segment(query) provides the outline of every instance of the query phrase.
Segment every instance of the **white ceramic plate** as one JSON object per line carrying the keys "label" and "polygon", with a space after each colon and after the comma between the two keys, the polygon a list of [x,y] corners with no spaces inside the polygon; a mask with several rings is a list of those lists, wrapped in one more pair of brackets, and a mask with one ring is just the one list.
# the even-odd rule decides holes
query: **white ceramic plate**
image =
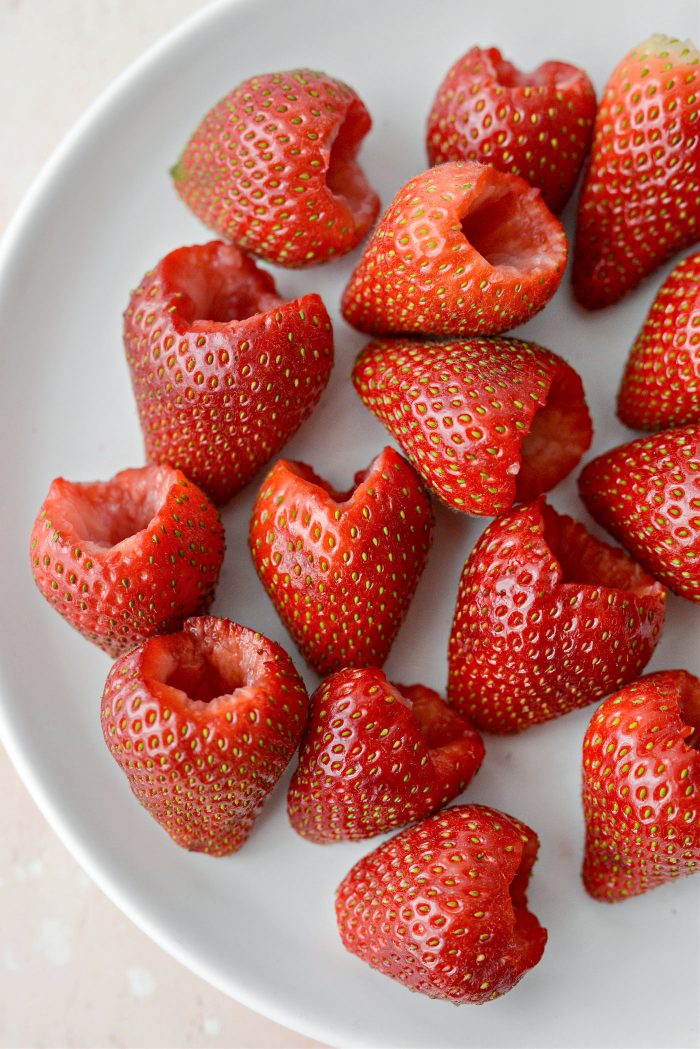
{"label": "white ceramic plate", "polygon": [[[167,171],[205,110],[242,79],[254,73],[305,65],[325,69],[356,86],[376,122],[362,156],[385,205],[406,180],[424,167],[423,126],[435,89],[450,63],[473,43],[495,44],[525,69],[556,56],[587,68],[600,92],[608,73],[630,46],[657,30],[698,37],[697,8],[686,0],[632,0],[566,5],[559,0],[418,3],[405,0],[359,0],[337,6],[324,0],[253,0],[211,6],[157,46],[115,83],[68,137],[26,200],[5,240],[0,275],[3,380],[0,386],[3,492],[0,508],[3,549],[1,724],[3,740],[35,799],[75,856],[116,903],[161,945],[220,989],[278,1021],[335,1045],[582,1047],[695,1045],[698,1032],[698,887],[693,878],[613,907],[591,902],[581,887],[580,743],[592,710],[578,712],[514,738],[489,739],[486,763],[465,797],[510,811],[538,830],[543,846],[530,891],[531,906],[551,933],[543,961],[512,993],[488,1006],[455,1008],[411,994],[343,951],[334,926],[333,891],[351,865],[374,845],[312,846],[287,826],[281,783],[244,850],[222,861],[179,851],[136,803],[101,739],[98,711],[108,660],[64,624],[35,592],[28,567],[27,543],[32,521],[53,476],[105,479],[124,466],[142,463],[141,441],[121,345],[121,311],[142,274],[169,249],[210,238],[172,190]],[[563,354],[582,373],[596,425],[594,454],[630,437],[613,417],[614,395],[625,355],[664,272],[610,311],[589,315],[574,307],[566,281],[556,299],[521,332]],[[437,509],[436,543],[412,608],[386,667],[391,677],[445,687],[448,629],[461,563],[485,523]],[[348,376],[362,339],[337,318],[335,372],[319,408],[284,453],[307,461],[341,488],[388,440],[354,394]],[[214,610],[254,626],[294,650],[255,576],[244,541],[255,482],[225,511],[229,550]],[[651,668],[682,666],[700,673],[697,638],[700,610],[671,597],[667,628]],[[353,258],[312,271],[274,273],[283,295],[318,290],[334,313]],[[571,477],[552,496],[556,507],[585,517]]]}

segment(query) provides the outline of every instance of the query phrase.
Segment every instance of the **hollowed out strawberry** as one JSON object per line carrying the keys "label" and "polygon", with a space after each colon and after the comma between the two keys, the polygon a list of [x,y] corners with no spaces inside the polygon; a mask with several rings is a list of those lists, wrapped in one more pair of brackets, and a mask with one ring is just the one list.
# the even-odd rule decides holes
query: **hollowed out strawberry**
{"label": "hollowed out strawberry", "polygon": [[617,414],[622,422],[633,429],[658,430],[700,422],[700,251],[686,258],[676,266],[660,289],[630,353],[618,396]]}
{"label": "hollowed out strawberry", "polygon": [[225,539],[219,515],[209,499],[178,470],[168,466],[152,466],[121,471],[109,482],[80,483],[54,479],[31,532],[30,553],[34,579],[41,593],[70,624],[114,658],[153,635],[179,627],[185,617],[206,611],[211,603],[224,557]]}
{"label": "hollowed out strawberry", "polygon": [[544,201],[554,212],[560,211],[569,199],[590,144],[596,111],[595,93],[589,78],[581,69],[559,61],[547,61],[531,73],[524,73],[503,57],[497,48],[473,47],[451,67],[439,88],[428,121],[426,142],[429,161],[433,165],[457,160],[476,161],[493,165],[500,170],[519,175],[541,190]]}
{"label": "hollowed out strawberry", "polygon": [[432,518],[429,497],[415,471],[397,452],[387,446],[355,480],[354,488],[341,494],[304,463],[278,460],[261,486],[251,515],[249,540],[254,566],[276,609],[308,663],[322,675],[346,666],[383,665],[404,618],[426,561],[431,540]]}
{"label": "hollowed out strawberry", "polygon": [[278,452],[311,412],[327,383],[333,363],[333,339],[330,319],[320,297],[314,293],[286,302],[278,296],[271,276],[263,271],[234,246],[215,242],[177,249],[159,262],[132,295],[124,320],[124,343],[149,461],[177,465],[218,503],[225,503]]}
{"label": "hollowed out strawberry", "polygon": [[583,743],[583,800],[586,823],[586,838],[583,878],[589,894],[606,903],[640,894],[674,879],[700,871],[700,681],[683,670],[658,672],[639,679],[604,701],[592,718]]}
{"label": "hollowed out strawberry", "polygon": [[405,339],[379,340],[369,344],[359,356],[352,375],[355,387],[363,402],[394,436],[430,488],[451,508],[467,513],[491,516],[509,508],[516,501],[528,501],[555,486],[574,468],[591,442],[592,428],[580,377],[564,360],[542,347],[518,339],[473,337],[462,341],[426,342]]}
{"label": "hollowed out strawberry", "polygon": [[441,165],[416,176],[401,189],[377,225],[343,295],[342,309],[345,319],[357,329],[378,335],[397,334],[455,335],[501,333],[529,319],[542,308],[558,288],[566,264],[567,244],[563,228],[543,202],[539,193],[520,178],[474,162],[455,162]]}
{"label": "hollowed out strawberry", "polygon": [[343,669],[325,680],[311,698],[310,716],[301,745],[299,763],[289,787],[288,810],[291,824],[300,835],[316,843],[368,838],[420,819],[449,802],[466,787],[480,767],[485,752],[481,738],[469,720],[451,710],[434,691],[421,685],[393,685],[379,668]]}
{"label": "hollowed out strawberry", "polygon": [[414,991],[457,1003],[485,1003],[507,993],[542,957],[548,934],[527,907],[526,891],[539,846],[535,832],[513,817],[481,805],[463,805],[444,810],[390,839],[358,862],[342,882],[336,894],[337,923],[344,946],[369,965]]}
{"label": "hollowed out strawberry", "polygon": [[614,304],[676,252],[696,242],[700,234],[700,52],[690,40],[681,41],[662,34],[655,34],[627,54],[611,74],[597,113],[591,158],[580,196],[574,250],[573,287],[577,300],[589,310]]}
{"label": "hollowed out strawberry", "polygon": [[514,733],[584,706],[637,677],[651,657],[660,635],[665,615],[665,589],[623,552],[594,538],[580,523],[557,513],[542,499],[497,518],[485,531],[464,564],[449,643],[448,699],[482,728],[495,733]]}
{"label": "hollowed out strawberry", "polygon": [[119,766],[125,772],[134,795],[179,846],[221,857],[239,849],[247,838],[258,814],[296,749],[306,717],[308,698],[303,682],[283,649],[258,633],[225,619],[202,617],[186,620],[181,633],[152,638],[113,665],[103,692],[101,713],[104,738]]}
{"label": "hollowed out strawberry", "polygon": [[281,266],[300,267],[321,263],[352,250],[363,239],[376,216],[380,203],[357,160],[359,148],[372,123],[368,111],[352,88],[324,73],[298,69],[256,76],[243,82],[209,111],[193,135],[172,172],[175,187],[186,204],[208,226],[245,249]]}
{"label": "hollowed out strawberry", "polygon": [[604,453],[587,464],[579,478],[580,495],[592,516],[617,539],[646,570],[680,596],[700,603],[700,425],[694,425],[635,440]]}

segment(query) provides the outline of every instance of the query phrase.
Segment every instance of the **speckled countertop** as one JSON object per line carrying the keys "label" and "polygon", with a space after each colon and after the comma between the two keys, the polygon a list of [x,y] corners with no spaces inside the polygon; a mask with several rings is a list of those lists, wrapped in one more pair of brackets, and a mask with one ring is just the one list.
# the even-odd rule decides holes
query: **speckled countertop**
{"label": "speckled countertop", "polygon": [[[304,1047],[317,1045],[238,1005],[184,969],[134,927],[87,878],[36,809],[5,754],[0,747],[0,962],[0,1047],[195,1047]],[[0,127],[0,154],[5,158],[0,183],[0,230],[4,228],[34,175],[76,118],[117,73],[166,31],[203,5],[203,0],[166,0],[158,4],[137,0],[0,0],[0,89],[3,117]]]}

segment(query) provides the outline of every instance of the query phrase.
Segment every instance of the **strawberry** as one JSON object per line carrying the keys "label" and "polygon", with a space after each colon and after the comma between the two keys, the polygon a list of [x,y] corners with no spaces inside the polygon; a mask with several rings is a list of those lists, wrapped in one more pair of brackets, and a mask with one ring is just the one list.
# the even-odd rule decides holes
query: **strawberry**
{"label": "strawberry", "polygon": [[377,215],[380,203],[357,161],[358,148],[371,126],[371,117],[354,89],[324,73],[300,69],[256,76],[240,84],[208,112],[192,136],[171,173],[177,192],[198,218],[215,231],[250,252],[283,266],[300,267],[321,263],[352,250],[363,239]]}
{"label": "strawberry", "polygon": [[549,211],[537,191],[520,178],[474,162],[452,162],[419,174],[401,189],[375,229],[343,295],[342,310],[345,319],[359,330],[379,335],[394,334],[442,335],[497,334],[523,323],[545,306],[560,284],[567,258],[567,243],[562,225]]}
{"label": "strawberry", "polygon": [[428,495],[413,468],[389,446],[355,477],[355,487],[345,493],[337,492],[304,463],[279,460],[264,480],[251,514],[249,542],[255,568],[276,609],[306,660],[320,674],[328,674],[344,666],[383,665],[402,622],[426,561],[432,534],[432,515]]}
{"label": "strawberry", "polygon": [[542,957],[548,934],[527,907],[526,891],[539,846],[536,833],[514,817],[481,805],[462,805],[442,811],[395,836],[358,862],[342,882],[336,893],[336,917],[344,947],[370,965],[413,990],[458,1004],[489,1002],[510,990]]}
{"label": "strawberry", "polygon": [[649,661],[660,636],[665,614],[665,590],[623,552],[594,538],[581,524],[556,512],[542,499],[497,518],[485,531],[467,559],[461,577],[449,644],[449,701],[481,727],[495,733],[514,733],[584,706],[635,678]]}
{"label": "strawberry", "polygon": [[516,501],[528,500],[553,487],[575,467],[592,439],[592,428],[580,377],[564,360],[540,346],[517,339],[472,337],[464,340],[439,343],[396,339],[371,342],[358,357],[352,378],[360,398],[394,436],[432,490],[451,508],[471,514],[492,516],[509,508]]}
{"label": "strawberry", "polygon": [[358,840],[386,832],[423,818],[446,804],[465,788],[479,769],[485,752],[481,737],[468,719],[450,710],[436,692],[422,685],[393,685],[379,668],[343,669],[325,680],[311,697],[309,718],[301,745],[299,763],[289,787],[288,810],[292,827],[303,837],[320,844],[342,840]]}
{"label": "strawberry", "polygon": [[186,620],[182,632],[150,639],[114,664],[104,688],[101,710],[103,734],[110,751],[127,778],[136,798],[179,846],[221,857],[242,847],[262,807],[294,753],[302,731],[308,707],[307,691],[288,654],[278,645],[253,630],[225,619],[208,616]]}
{"label": "strawberry", "polygon": [[528,75],[503,58],[498,48],[483,49],[475,46],[454,63],[441,84],[428,119],[426,144],[429,162],[434,165],[457,160],[478,161],[520,176],[539,189],[546,204],[555,213],[561,211],[572,193],[590,144],[596,111],[595,91],[587,75],[577,67],[558,61],[548,61]]}
{"label": "strawberry", "polygon": [[330,319],[320,297],[313,293],[286,303],[277,294],[273,279],[234,246],[213,242],[175,250],[159,262],[132,295],[124,320],[124,343],[149,461],[179,466],[219,504],[225,503],[278,452],[311,412],[327,383],[333,363],[333,339]]}
{"label": "strawberry", "polygon": [[217,511],[209,499],[178,470],[168,466],[151,466],[121,471],[108,482],[78,483],[59,478],[53,480],[33,527],[29,549],[34,579],[41,593],[72,626],[114,658],[155,634],[178,628],[185,617],[206,611],[212,600],[223,561],[226,537]]}
{"label": "strawberry", "polygon": [[658,430],[700,422],[699,380],[700,376],[700,251],[679,262],[659,291],[630,353],[618,395],[617,414],[622,422],[633,429]]}
{"label": "strawberry", "polygon": [[575,297],[587,309],[601,308],[618,301],[673,254],[697,241],[700,229],[700,137],[697,130],[700,113],[700,55],[694,44],[657,33],[632,50],[611,74],[597,114],[591,158],[579,202],[574,254],[573,283]]}
{"label": "strawberry", "polygon": [[579,486],[581,497],[594,518],[615,537],[646,570],[680,596],[700,603],[700,424],[667,431],[617,447],[588,463],[580,475]]}
{"label": "strawberry", "polygon": [[583,878],[589,894],[604,902],[615,902],[700,870],[700,681],[683,670],[659,672],[640,678],[603,702],[591,720],[583,743],[583,800],[586,825],[586,839]]}

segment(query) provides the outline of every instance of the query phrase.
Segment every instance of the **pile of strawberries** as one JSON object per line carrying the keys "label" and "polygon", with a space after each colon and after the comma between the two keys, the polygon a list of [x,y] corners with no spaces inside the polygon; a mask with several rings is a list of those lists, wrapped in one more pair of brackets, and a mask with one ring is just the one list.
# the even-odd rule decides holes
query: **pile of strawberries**
{"label": "pile of strawberries", "polygon": [[[570,197],[589,154],[579,200],[573,271],[573,294],[586,309],[610,306],[700,235],[700,55],[692,44],[656,35],[629,53],[612,74],[599,107],[586,73],[557,61],[524,75],[495,49],[473,48],[449,70],[435,98],[426,129],[430,167],[403,186],[375,226],[342,297],[343,317],[371,337],[353,368],[354,389],[405,454],[388,445],[339,493],[306,463],[277,459],[259,486],[250,517],[249,547],[259,578],[303,658],[323,679],[311,698],[288,653],[259,632],[208,613],[224,559],[225,535],[218,511],[271,461],[312,412],[329,380],[334,352],[332,321],[317,293],[286,302],[251,255],[291,268],[327,263],[359,246],[377,218],[380,204],[356,158],[371,117],[355,91],[329,76],[304,69],[254,77],[235,89],[206,115],[171,173],[179,196],[222,240],[172,251],[142,279],[124,315],[124,343],[149,464],[100,483],[53,482],[31,532],[31,564],[36,584],[65,619],[115,659],[101,698],[104,737],[136,797],[180,846],[220,857],[240,849],[283,770],[300,750],[287,797],[290,826],[319,845],[399,831],[354,866],[336,892],[337,925],[346,948],[415,991],[457,1002],[486,1002],[508,991],[541,957],[548,935],[527,907],[527,886],[538,848],[537,833],[516,818],[480,804],[449,805],[469,784],[486,756],[481,731],[513,734],[601,699],[583,741],[584,885],[599,901],[619,901],[695,871],[700,861],[700,681],[682,669],[640,676],[662,635],[667,589],[700,603],[700,253],[681,261],[660,290],[630,356],[619,393],[618,417],[629,426],[653,433],[591,460],[580,475],[580,496],[590,512],[622,545],[608,545],[550,506],[543,496],[574,469],[592,442],[592,429],[581,378],[551,350],[505,333],[543,309],[562,281],[569,247],[557,213]],[[493,517],[464,564],[449,642],[447,700],[425,685],[391,683],[382,670],[431,550],[433,497],[462,514]]]}

